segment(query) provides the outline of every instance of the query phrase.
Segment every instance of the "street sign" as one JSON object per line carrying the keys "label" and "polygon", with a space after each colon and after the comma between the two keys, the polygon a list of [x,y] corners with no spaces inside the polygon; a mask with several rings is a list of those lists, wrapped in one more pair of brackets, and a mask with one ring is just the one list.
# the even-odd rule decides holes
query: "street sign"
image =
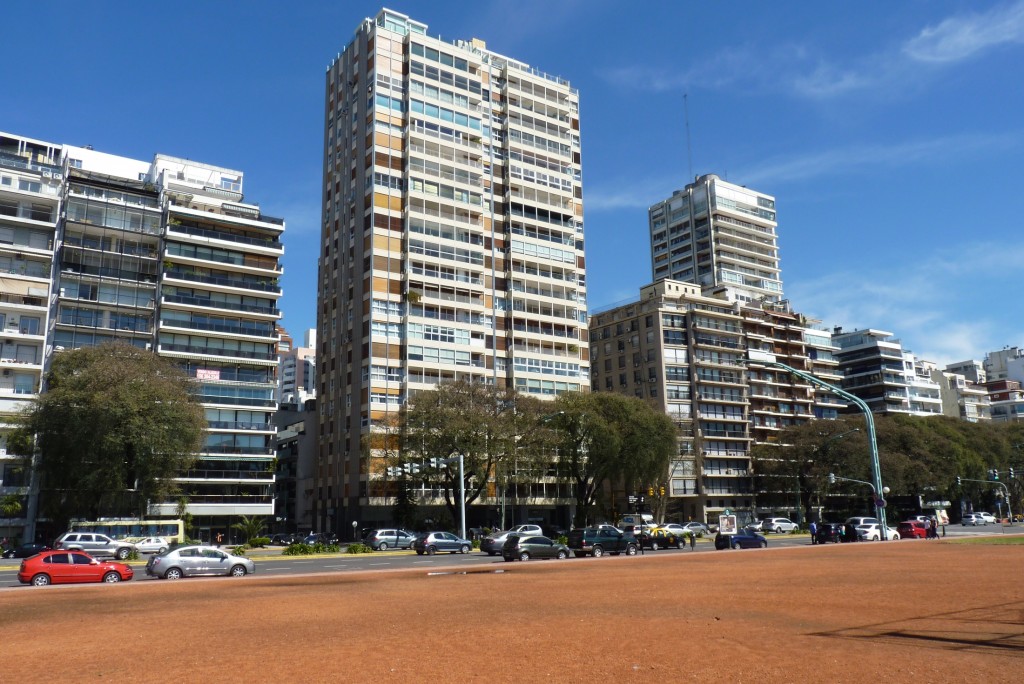
{"label": "street sign", "polygon": [[924,508],[947,508],[951,506],[951,501],[929,501],[924,504]]}
{"label": "street sign", "polygon": [[885,499],[879,497],[875,499],[875,506],[879,508],[883,508],[886,507],[886,503]]}
{"label": "street sign", "polygon": [[732,515],[732,513],[730,509],[726,508],[723,512],[723,515],[727,516]]}

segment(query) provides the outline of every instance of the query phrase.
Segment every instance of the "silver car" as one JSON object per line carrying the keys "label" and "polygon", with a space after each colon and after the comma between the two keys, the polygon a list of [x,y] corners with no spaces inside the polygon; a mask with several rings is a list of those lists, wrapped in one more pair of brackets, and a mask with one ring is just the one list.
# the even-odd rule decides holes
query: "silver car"
{"label": "silver car", "polygon": [[222,549],[209,546],[196,546],[192,545],[174,548],[150,558],[146,566],[146,575],[167,579],[178,579],[191,576],[218,575],[240,577],[255,572],[255,565],[252,560],[242,556],[235,556]]}

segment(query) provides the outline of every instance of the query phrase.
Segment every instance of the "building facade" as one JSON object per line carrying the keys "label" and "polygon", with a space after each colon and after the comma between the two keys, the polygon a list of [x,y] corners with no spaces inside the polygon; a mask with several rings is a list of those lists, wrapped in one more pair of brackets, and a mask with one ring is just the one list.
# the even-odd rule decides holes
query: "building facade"
{"label": "building facade", "polygon": [[[1,134],[6,158],[30,168],[45,156],[49,167],[50,226],[14,226],[33,252],[31,269],[37,281],[32,292],[41,296],[36,366],[40,376],[52,353],[119,340],[169,358],[196,381],[210,428],[195,465],[178,479],[200,535],[227,528],[233,516],[273,514],[273,446],[278,337],[275,328],[279,315],[283,220],[263,214],[258,206],[244,201],[242,172],[164,155],[143,162],[74,146],[44,144]],[[179,501],[149,502],[150,515],[175,516]],[[4,301],[31,294],[12,281],[2,283]],[[17,321],[29,326],[34,313],[26,311]],[[43,201],[35,201],[37,216],[43,217]]]}
{"label": "building facade", "polygon": [[[302,345],[296,346],[290,336],[281,328],[282,342],[279,348],[280,354],[280,362],[278,396],[278,402],[286,404],[296,403],[301,404],[308,399],[316,397],[315,376],[315,363],[316,329],[307,329],[304,333]],[[286,338],[288,342],[287,347],[283,344]]]}
{"label": "building facade", "polygon": [[314,518],[318,529],[342,532],[354,521],[389,521],[391,500],[381,479],[383,467],[364,445],[371,433],[388,423],[411,394],[454,379],[490,383],[543,397],[587,388],[589,377],[578,92],[565,81],[488,50],[481,40],[447,42],[428,36],[426,25],[387,9],[361,23],[344,51],[331,63],[326,73],[322,231],[318,300],[317,393],[320,418]]}
{"label": "building facade", "polygon": [[649,209],[649,223],[652,252],[652,278],[656,281],[665,278],[699,285],[706,288],[724,288],[725,296],[733,301],[777,303],[784,299],[777,243],[777,222],[774,197],[723,180],[714,174],[706,174]]}

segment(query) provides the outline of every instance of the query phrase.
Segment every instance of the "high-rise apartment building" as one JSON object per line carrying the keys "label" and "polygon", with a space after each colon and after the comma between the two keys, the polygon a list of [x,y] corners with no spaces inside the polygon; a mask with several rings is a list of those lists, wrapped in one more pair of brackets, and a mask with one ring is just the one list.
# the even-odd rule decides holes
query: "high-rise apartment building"
{"label": "high-rise apartment building", "polygon": [[[589,382],[578,94],[566,81],[489,50],[480,39],[447,42],[428,36],[426,25],[387,9],[360,24],[351,42],[330,65],[326,75],[322,231],[319,280],[317,360],[320,451],[316,481],[317,529],[344,531],[354,521],[389,520],[391,500],[378,478],[382,468],[365,448],[369,434],[395,414],[411,394],[451,380],[487,382],[543,397],[586,388]],[[428,492],[423,492],[420,503],[431,503]]]}
{"label": "high-rise apartment building", "polygon": [[714,174],[705,174],[648,210],[652,256],[652,279],[657,280],[666,278],[699,285],[705,288],[725,288],[726,297],[734,301],[776,303],[782,300],[783,292],[777,244],[775,201],[773,197],[723,180]]}
{"label": "high-rise apartment building", "polygon": [[[308,399],[316,397],[315,382],[315,361],[316,329],[306,329],[301,346],[296,346],[293,340],[284,330],[280,329],[282,340],[280,347],[280,364],[278,384],[278,402],[284,404],[302,404]],[[288,342],[287,349],[284,344],[286,339]]]}
{"label": "high-rise apartment building", "polygon": [[[24,340],[11,341],[15,361],[25,358],[17,372],[10,373],[13,393],[27,397],[40,390],[40,376],[52,353],[116,340],[144,348],[169,358],[196,381],[210,429],[195,465],[178,479],[200,534],[226,529],[235,515],[272,515],[274,412],[276,408],[277,348],[283,220],[263,214],[258,206],[244,201],[242,172],[163,155],[146,162],[67,145],[60,146],[0,133],[0,206],[0,231],[10,230],[11,245],[0,249],[11,257],[12,274],[0,279],[0,303],[6,326],[17,326]],[[150,515],[175,515],[178,501],[149,502]],[[29,369],[33,378],[20,377]]]}

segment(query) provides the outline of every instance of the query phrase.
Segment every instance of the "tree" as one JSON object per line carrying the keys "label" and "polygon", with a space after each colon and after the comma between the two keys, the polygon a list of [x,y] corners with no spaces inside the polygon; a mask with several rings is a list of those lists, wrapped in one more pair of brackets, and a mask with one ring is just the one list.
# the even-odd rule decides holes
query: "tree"
{"label": "tree", "polygon": [[576,503],[575,525],[586,525],[604,485],[617,479],[625,486],[635,488],[664,480],[671,458],[677,452],[676,427],[669,417],[655,410],[641,400],[612,393],[564,393],[553,403],[559,411],[557,419],[550,421],[559,431],[559,468],[574,484]]}
{"label": "tree", "polygon": [[419,467],[419,472],[411,476],[413,480],[429,481],[442,490],[446,506],[453,519],[457,519],[458,500],[460,489],[458,455],[462,455],[465,474],[466,505],[476,501],[486,490],[488,482],[514,457],[523,426],[535,413],[532,402],[519,397],[514,391],[480,383],[456,382],[439,384],[434,390],[421,392],[410,398],[400,415],[397,429],[401,435],[400,453],[395,462]]}
{"label": "tree", "polygon": [[173,479],[193,463],[207,428],[203,410],[193,395],[194,383],[168,360],[127,344],[116,343],[58,353],[45,379],[45,390],[23,414],[19,431],[36,437],[43,514],[64,528],[71,517],[97,518],[101,516],[144,515],[147,501],[165,501],[177,492]]}
{"label": "tree", "polygon": [[247,543],[260,536],[265,527],[265,522],[263,518],[252,516],[246,516],[242,515],[239,522],[232,524],[231,527],[241,532]]}

